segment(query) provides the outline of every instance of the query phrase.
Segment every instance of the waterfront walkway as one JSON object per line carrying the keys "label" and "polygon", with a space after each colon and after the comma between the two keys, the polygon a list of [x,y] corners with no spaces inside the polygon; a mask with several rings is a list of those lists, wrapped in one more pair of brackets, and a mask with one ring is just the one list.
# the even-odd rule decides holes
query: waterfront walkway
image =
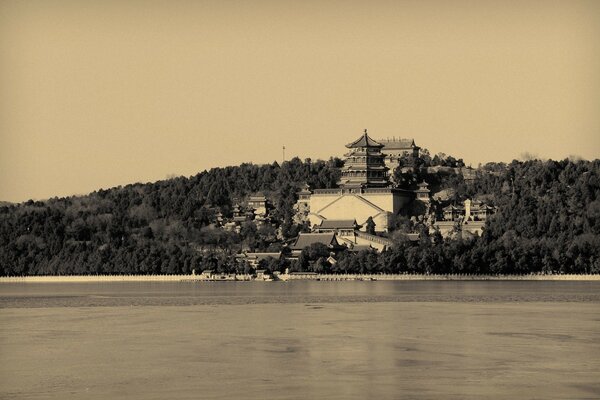
{"label": "waterfront walkway", "polygon": [[[575,274],[553,275],[534,274],[522,275],[481,275],[459,274],[433,274],[429,275],[419,274],[320,274],[295,272],[297,273],[275,275],[275,280],[285,281],[298,280],[343,281],[390,281],[394,280],[411,281],[535,281],[600,281],[600,274],[574,275]],[[255,279],[249,275],[228,276],[225,280],[218,277],[209,278],[200,275],[75,275],[73,276],[48,276],[0,277],[0,283],[51,283],[74,282],[196,282],[219,281],[250,281]]]}

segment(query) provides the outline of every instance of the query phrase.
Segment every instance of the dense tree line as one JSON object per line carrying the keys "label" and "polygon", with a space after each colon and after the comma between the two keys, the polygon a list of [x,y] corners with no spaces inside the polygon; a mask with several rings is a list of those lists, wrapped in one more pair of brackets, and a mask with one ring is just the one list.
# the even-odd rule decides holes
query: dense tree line
{"label": "dense tree line", "polygon": [[421,241],[411,242],[399,235],[391,235],[396,238],[394,247],[380,254],[370,251],[340,254],[337,262],[332,265],[324,262],[326,257],[313,249],[306,251],[300,263],[291,266],[298,271],[320,271],[338,273],[455,273],[494,274],[555,273],[600,273],[600,161],[533,161],[524,162],[513,161],[510,165],[492,163],[479,170],[478,179],[468,184],[458,177],[425,177],[429,181],[439,179],[438,185],[454,187],[454,200],[478,197],[497,207],[498,211],[486,224],[482,237],[466,235],[444,240],[438,232],[428,232],[424,225],[399,218],[396,226],[401,230],[420,229]]}
{"label": "dense tree line", "polygon": [[[277,228],[285,240],[294,237],[303,227],[292,224],[292,216],[297,190],[306,182],[313,188],[333,188],[339,177],[340,160],[316,161],[295,159],[282,164],[254,165],[211,169],[189,178],[176,178],[153,183],[129,185],[95,192],[87,196],[62,198],[0,206],[0,275],[131,273],[135,274],[186,273],[211,268],[220,272],[247,271],[248,265],[239,261],[234,255],[244,248],[256,251],[280,251],[283,241],[277,238]],[[393,247],[380,254],[369,251],[339,253],[334,264],[327,261],[329,252],[319,247],[306,249],[298,261],[291,263],[283,258],[264,261],[262,267],[282,271],[286,268],[299,271],[393,273],[527,273],[531,272],[600,273],[600,161],[534,161],[491,164],[480,167],[476,181],[466,183],[459,174],[442,174],[428,175],[421,171],[401,175],[409,186],[424,179],[437,188],[453,188],[453,201],[477,197],[498,208],[498,212],[488,221],[481,237],[465,236],[445,241],[437,232],[428,233],[424,221],[409,221],[409,215],[399,216],[394,225],[399,230],[390,236],[395,242]],[[275,225],[258,228],[252,223],[243,224],[239,233],[225,231],[212,226],[217,205],[226,216],[231,214],[231,205],[258,191],[263,191],[275,206],[273,213]],[[421,231],[421,241],[407,241],[402,232]],[[415,215],[420,212],[416,206],[408,209]]]}
{"label": "dense tree line", "polygon": [[[327,161],[295,158],[280,165],[276,163],[263,165],[245,164],[236,167],[214,168],[188,178],[182,177],[144,184],[135,184],[98,191],[86,196],[55,198],[45,201],[28,201],[19,205],[0,205],[0,275],[79,274],[133,273],[139,274],[162,273],[188,273],[194,269],[212,267],[221,271],[231,271],[245,266],[238,266],[234,256],[242,247],[258,251],[281,249],[281,243],[276,243],[275,227],[280,228],[285,239],[294,237],[301,228],[292,223],[293,207],[298,189],[306,182],[314,188],[333,188],[339,178],[342,161],[334,158]],[[272,212],[275,225],[258,228],[252,223],[244,224],[240,233],[227,232],[212,225],[217,208],[230,217],[233,204],[261,190],[276,206]]]}
{"label": "dense tree line", "polygon": [[398,161],[399,167],[412,167],[419,168],[434,167],[438,166],[441,167],[458,168],[465,167],[464,161],[461,158],[457,159],[451,155],[447,155],[444,153],[438,153],[432,157],[428,149],[422,148],[419,153],[419,157],[415,157],[411,154],[405,154],[399,157]]}

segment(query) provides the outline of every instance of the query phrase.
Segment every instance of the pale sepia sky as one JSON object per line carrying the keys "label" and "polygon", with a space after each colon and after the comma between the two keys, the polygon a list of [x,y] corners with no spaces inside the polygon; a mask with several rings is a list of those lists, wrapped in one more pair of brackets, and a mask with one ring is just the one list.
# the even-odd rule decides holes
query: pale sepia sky
{"label": "pale sepia sky", "polygon": [[366,127],[374,139],[391,136],[413,137],[423,147],[465,158],[465,162],[509,161],[527,151],[545,158],[561,159],[573,155],[596,159],[600,152],[600,1],[230,1],[4,0],[0,2],[0,200],[20,201],[84,193],[121,184],[164,179],[168,174],[191,175],[210,167],[282,160],[281,147],[285,144],[288,156],[320,158],[344,154],[344,144],[354,140]]}

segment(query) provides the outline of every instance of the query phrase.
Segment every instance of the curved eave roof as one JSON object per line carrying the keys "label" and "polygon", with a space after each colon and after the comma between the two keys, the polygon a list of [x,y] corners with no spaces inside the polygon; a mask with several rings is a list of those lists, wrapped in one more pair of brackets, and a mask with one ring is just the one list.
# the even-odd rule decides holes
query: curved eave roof
{"label": "curved eave roof", "polygon": [[360,148],[369,147],[382,148],[385,146],[369,137],[366,131],[363,135],[353,142],[346,145],[347,148]]}

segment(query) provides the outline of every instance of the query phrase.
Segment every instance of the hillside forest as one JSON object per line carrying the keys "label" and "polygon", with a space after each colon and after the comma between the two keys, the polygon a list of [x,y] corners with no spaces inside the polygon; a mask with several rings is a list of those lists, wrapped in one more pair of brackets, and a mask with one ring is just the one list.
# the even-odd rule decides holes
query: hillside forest
{"label": "hillside forest", "polygon": [[[173,178],[152,183],[139,183],[94,192],[88,195],[0,205],[0,276],[96,274],[185,274],[210,268],[222,272],[251,273],[249,265],[235,256],[243,251],[282,251],[282,257],[265,260],[261,266],[273,270],[308,271],[342,273],[434,273],[515,274],[538,273],[600,273],[600,160],[535,160],[485,164],[473,170],[476,178],[467,181],[451,168],[432,173],[427,167],[434,165],[463,167],[462,160],[441,156],[420,159],[413,167],[395,170],[396,182],[405,189],[415,189],[418,182],[427,181],[433,192],[451,188],[447,203],[458,203],[467,198],[479,198],[498,210],[487,222],[482,236],[457,235],[448,239],[428,228],[417,206],[408,207],[396,216],[389,237],[395,245],[381,253],[367,250],[358,252],[345,251],[337,255],[337,263],[330,264],[327,260],[329,253],[325,246],[315,245],[305,249],[297,261],[286,259],[287,244],[308,227],[294,223],[294,207],[299,189],[307,184],[314,189],[335,187],[343,161],[334,157],[326,161],[294,158],[286,162],[261,165],[247,164],[204,171],[194,176]],[[227,231],[214,225],[217,213],[230,217],[234,206],[258,191],[264,193],[272,205],[271,223],[258,228],[252,221],[243,223],[239,232]],[[408,240],[406,233],[420,233],[419,241]]]}

